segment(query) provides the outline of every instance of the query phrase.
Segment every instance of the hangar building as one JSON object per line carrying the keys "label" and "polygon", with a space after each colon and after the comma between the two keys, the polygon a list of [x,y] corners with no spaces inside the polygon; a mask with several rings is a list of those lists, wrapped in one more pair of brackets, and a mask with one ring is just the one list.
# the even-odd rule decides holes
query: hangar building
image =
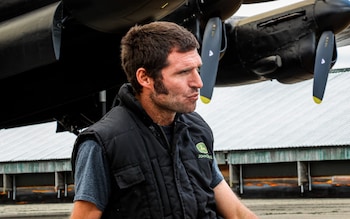
{"label": "hangar building", "polygon": [[[350,74],[344,73],[336,73],[329,76],[323,103],[315,104],[312,99],[312,80],[293,84],[281,84],[275,81],[267,81],[256,84],[225,88],[215,88],[211,103],[207,104],[198,103],[197,111],[202,115],[213,129],[215,140],[215,153],[220,167],[226,179],[235,191],[241,195],[259,193],[263,196],[277,188],[284,193],[311,194],[315,191],[328,191],[317,194],[321,196],[341,196],[343,191],[350,188],[350,95],[349,89],[350,79]],[[58,198],[64,197],[75,188],[72,180],[70,158],[74,141],[77,136],[67,132],[55,133],[57,123],[51,122],[30,126],[0,130],[0,195],[15,200],[22,190],[30,190],[37,195],[49,190],[55,192]],[[45,191],[39,189],[45,187]]]}
{"label": "hangar building", "polygon": [[242,196],[248,188],[263,194],[264,188],[271,193],[271,187],[284,188],[284,192],[291,191],[305,195],[323,189],[321,195],[326,196],[334,195],[338,197],[345,194],[343,188],[349,189],[350,183],[350,94],[349,90],[350,75],[344,70],[339,73],[330,74],[328,80],[323,102],[319,104],[314,103],[312,97],[312,80],[302,82],[295,84],[282,84],[275,81],[268,81],[261,83],[230,88],[218,88],[214,90],[212,101],[208,104],[199,103],[197,109],[213,129],[216,156],[223,172],[232,187],[236,188]]}

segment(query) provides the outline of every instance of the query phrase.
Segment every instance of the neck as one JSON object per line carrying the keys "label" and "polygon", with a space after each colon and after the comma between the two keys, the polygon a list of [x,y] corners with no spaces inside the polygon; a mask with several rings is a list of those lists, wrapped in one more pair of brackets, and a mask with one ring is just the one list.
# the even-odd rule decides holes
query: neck
{"label": "neck", "polygon": [[135,97],[140,101],[140,102],[143,108],[153,121],[155,123],[161,126],[168,126],[172,124],[175,118],[176,113],[172,111],[168,111],[160,108],[154,104],[151,100],[144,98],[143,94]]}
{"label": "neck", "polygon": [[[150,114],[150,116],[155,123],[161,126],[169,126],[173,123],[175,116],[175,114],[169,115],[162,115],[158,113],[159,114],[155,113],[153,117]],[[149,114],[148,111],[147,113]]]}

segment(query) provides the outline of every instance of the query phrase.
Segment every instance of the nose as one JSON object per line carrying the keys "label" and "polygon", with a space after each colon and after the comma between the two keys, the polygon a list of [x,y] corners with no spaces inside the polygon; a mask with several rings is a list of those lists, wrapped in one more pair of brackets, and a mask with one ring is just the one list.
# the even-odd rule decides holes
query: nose
{"label": "nose", "polygon": [[201,78],[200,75],[196,69],[193,73],[193,74],[190,86],[198,89],[203,87],[203,83]]}

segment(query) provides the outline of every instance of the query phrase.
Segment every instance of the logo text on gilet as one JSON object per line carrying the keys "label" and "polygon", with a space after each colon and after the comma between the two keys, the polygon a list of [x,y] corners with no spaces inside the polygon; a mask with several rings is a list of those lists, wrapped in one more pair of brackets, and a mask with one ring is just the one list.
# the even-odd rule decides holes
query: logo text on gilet
{"label": "logo text on gilet", "polygon": [[196,146],[197,150],[201,153],[198,156],[198,158],[202,158],[213,159],[212,155],[209,155],[208,152],[207,146],[202,142],[200,142],[196,144]]}

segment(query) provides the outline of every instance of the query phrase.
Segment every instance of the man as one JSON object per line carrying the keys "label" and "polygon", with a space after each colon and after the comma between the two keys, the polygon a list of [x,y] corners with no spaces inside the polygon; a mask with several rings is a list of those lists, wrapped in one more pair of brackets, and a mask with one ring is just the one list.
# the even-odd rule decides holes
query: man
{"label": "man", "polygon": [[121,87],[118,94],[120,103],[110,111],[99,121],[80,134],[76,141],[72,156],[72,163],[75,176],[75,190],[74,207],[71,215],[71,219],[88,218],[189,218],[257,218],[255,214],[243,205],[228,186],[218,168],[214,156],[212,131],[204,120],[194,112],[200,89],[203,85],[199,73],[202,62],[197,50],[199,45],[196,39],[190,32],[174,23],[166,22],[155,22],[131,28],[121,41],[121,61],[129,82]]}

